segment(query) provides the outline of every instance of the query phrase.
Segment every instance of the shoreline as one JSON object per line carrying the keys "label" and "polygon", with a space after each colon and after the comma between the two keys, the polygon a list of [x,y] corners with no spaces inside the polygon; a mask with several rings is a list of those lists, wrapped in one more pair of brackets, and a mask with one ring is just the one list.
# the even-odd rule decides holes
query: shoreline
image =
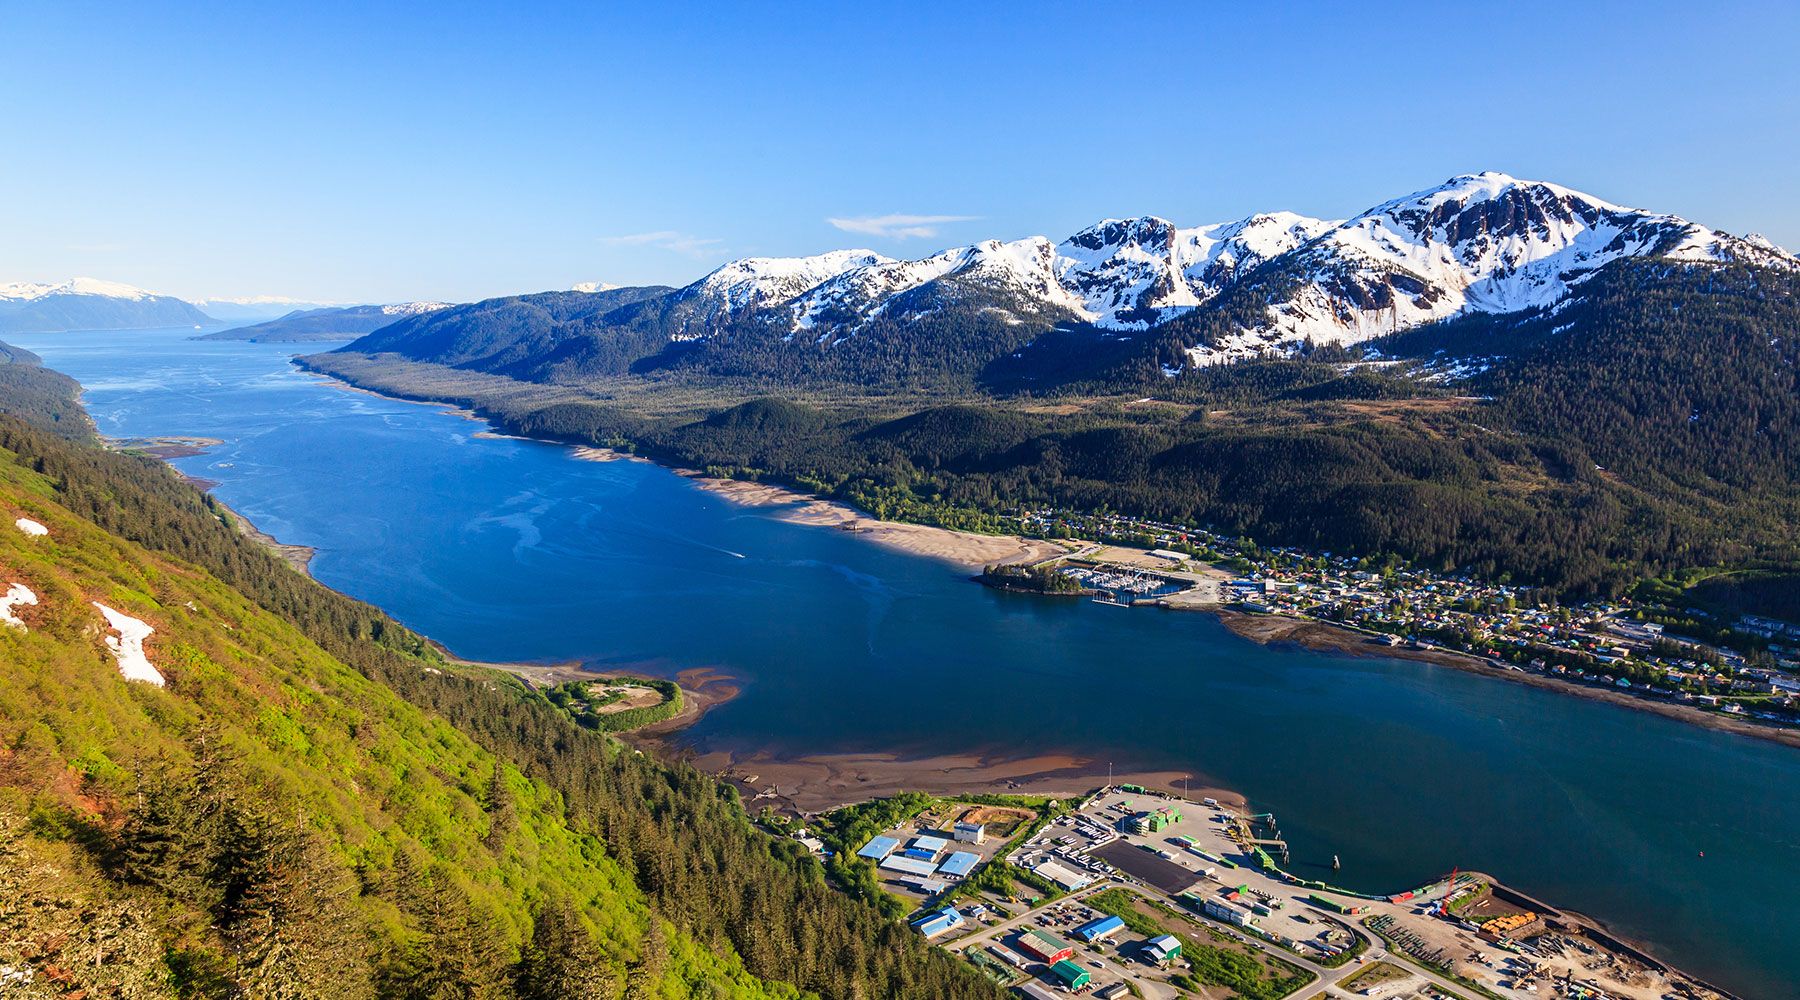
{"label": "shoreline", "polygon": [[[1109,775],[1106,763],[1061,752],[1019,757],[975,752],[909,758],[896,753],[834,753],[785,756],[765,752],[700,754],[681,747],[674,739],[715,707],[731,700],[741,691],[732,678],[707,667],[677,673],[684,700],[682,711],[670,719],[617,735],[628,745],[686,762],[739,788],[750,813],[766,804],[811,814],[906,791],[919,791],[946,797],[991,793],[1072,797],[1086,795]],[[877,534],[881,528],[910,529],[927,537],[942,535],[1012,545],[1013,562],[1067,554],[1067,549],[1045,540],[1039,550],[1028,539],[978,535],[929,526],[876,521],[852,507],[767,484],[710,478],[688,470],[672,470],[740,506],[786,506],[781,519],[823,527],[869,526],[853,532],[912,553],[978,568],[983,563],[942,538],[936,551],[920,542]],[[1506,674],[1469,655],[1438,650],[1406,650],[1380,645],[1365,635],[1334,624],[1307,619],[1252,615],[1195,601],[1178,609],[1214,612],[1233,634],[1262,643],[1291,642],[1312,650],[1425,661],[1489,675]],[[529,685],[599,676],[575,663],[491,663],[458,658],[433,641],[450,666],[504,671]],[[1113,783],[1134,783],[1196,802],[1208,796],[1239,810],[1249,804],[1241,793],[1202,785],[1183,787],[1181,772],[1110,772]],[[1587,689],[1523,673],[1507,678],[1584,696],[1683,717],[1680,706],[1659,706],[1631,696]],[[312,549],[283,544],[214,497],[245,535],[278,552],[305,573]],[[1602,921],[1544,903],[1544,908],[1612,935]],[[611,451],[607,457],[577,455],[588,460],[649,460]],[[1734,728],[1688,708],[1704,718],[1685,720],[1722,729]],[[455,404],[418,401],[451,409],[472,420],[480,417]],[[515,437],[496,430],[494,437]]]}
{"label": "shoreline", "polygon": [[[1261,643],[1291,641],[1309,650],[1422,661],[1555,692],[1648,712],[1700,727],[1800,748],[1800,730],[1772,727],[1695,708],[1494,667],[1481,658],[1445,649],[1419,650],[1374,645],[1365,634],[1335,623],[1277,615],[1259,616],[1225,607],[1215,586],[1211,594],[1183,601],[1179,595],[1154,602],[1165,610],[1211,612],[1234,634]],[[906,522],[879,521],[849,505],[766,483],[720,479],[616,449],[546,439],[526,438],[571,448],[582,461],[647,461],[691,480],[702,488],[745,506],[791,505],[796,509],[776,515],[793,523],[839,527],[904,552],[936,558],[976,572],[993,562],[1028,563],[1070,554],[1074,551],[1051,542],[1015,536],[989,536]],[[391,395],[360,385],[337,373],[308,365],[296,357],[297,367],[344,389],[402,402],[441,406],[466,419],[484,420],[498,437],[518,437],[482,415],[475,403]],[[980,550],[980,540],[994,540],[1002,557],[983,562],[970,556]],[[1248,624],[1262,618],[1290,623],[1267,628]]]}
{"label": "shoreline", "polygon": [[1539,674],[1496,667],[1483,658],[1457,651],[1437,649],[1422,650],[1385,646],[1364,633],[1331,622],[1280,615],[1260,615],[1221,607],[1205,609],[1215,614],[1232,634],[1265,645],[1289,641],[1311,651],[1427,662],[1494,679],[1519,683],[1566,696],[1579,697],[1646,712],[1690,725],[1800,748],[1800,730],[1774,727],[1684,705],[1646,698],[1612,689],[1557,680]]}
{"label": "shoreline", "polygon": [[[662,756],[678,759],[739,788],[748,808],[768,805],[806,817],[910,791],[948,798],[987,794],[1072,798],[1083,796],[1106,782],[1109,772],[1106,762],[1065,753],[1048,753],[1026,756],[972,752],[911,757],[889,752],[847,752],[789,755],[764,751],[695,753],[667,739],[674,731],[634,741]],[[1174,795],[1183,795],[1183,771],[1110,771],[1113,783],[1133,783]],[[1248,801],[1241,793],[1198,782],[1185,790],[1197,801],[1208,796],[1235,808],[1244,808]]]}
{"label": "shoreline", "polygon": [[846,502],[827,499],[762,482],[713,478],[691,470],[672,469],[701,488],[741,507],[784,507],[773,516],[787,523],[839,529],[891,549],[948,563],[967,570],[980,570],[986,566],[1032,562],[1067,554],[1067,550],[1051,541],[1012,535],[990,535],[916,523],[879,520]]}
{"label": "shoreline", "polygon": [[693,469],[665,465],[631,453],[601,446],[570,445],[572,456],[581,461],[602,462],[626,461],[653,464],[688,480],[701,489],[738,506],[752,508],[781,508],[772,515],[785,523],[836,528],[888,548],[949,563],[963,570],[979,570],[989,565],[1033,562],[1066,554],[1068,550],[1052,541],[1013,535],[990,535],[916,523],[880,520],[850,504],[767,482],[714,477]]}

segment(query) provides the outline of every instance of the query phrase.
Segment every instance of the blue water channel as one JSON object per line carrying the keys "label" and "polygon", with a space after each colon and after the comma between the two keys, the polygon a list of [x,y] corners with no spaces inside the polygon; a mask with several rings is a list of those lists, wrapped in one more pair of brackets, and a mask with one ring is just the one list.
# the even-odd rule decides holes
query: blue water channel
{"label": "blue water channel", "polygon": [[1595,916],[1681,965],[1749,996],[1799,997],[1800,751],[1636,711],[1417,662],[1257,645],[1232,635],[1212,616],[1000,594],[971,583],[956,568],[729,503],[652,464],[581,462],[562,446],[485,435],[483,425],[442,409],[351,392],[293,368],[291,346],[192,341],[186,330],[10,337],[86,386],[86,403],[105,435],[197,435],[226,443],[176,464],[279,540],[317,548],[312,570],[323,583],[374,603],[466,658],[565,661],[664,673],[708,666],[739,679],[743,694],[707,714],[683,739],[698,751],[1073,754],[1130,769],[1183,771],[1246,794],[1258,809],[1276,813],[1302,873],[1341,854],[1340,884],[1390,892],[1459,866],[1492,872],[1529,893]]}

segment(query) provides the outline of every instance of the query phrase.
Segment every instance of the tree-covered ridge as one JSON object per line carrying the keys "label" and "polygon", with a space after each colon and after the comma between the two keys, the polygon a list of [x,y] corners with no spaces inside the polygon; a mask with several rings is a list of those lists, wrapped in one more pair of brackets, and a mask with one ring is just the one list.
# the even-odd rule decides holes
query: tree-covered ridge
{"label": "tree-covered ridge", "polygon": [[[418,638],[369,607],[325,589],[239,536],[218,507],[156,462],[67,444],[12,420],[0,421],[0,501],[50,526],[49,540],[4,536],[0,573],[22,579],[43,601],[22,611],[32,630],[0,635],[9,681],[0,692],[0,811],[9,815],[0,844],[54,871],[29,899],[72,899],[128,920],[162,948],[161,996],[282,996],[993,997],[991,986],[893,921],[837,892],[802,847],[755,831],[732,790],[685,766],[663,764],[573,725],[552,705],[499,675],[451,671]],[[102,599],[155,627],[149,652],[170,683],[165,691],[123,681],[100,641],[89,599]],[[106,966],[85,973],[103,991],[115,971]]]}
{"label": "tree-covered ridge", "polygon": [[[568,943],[596,954],[595,981],[613,996],[634,976],[664,995],[792,996],[798,991],[756,983],[733,955],[696,947],[655,913],[645,895],[597,835],[572,823],[555,791],[483,749],[440,717],[406,703],[203,571],[144,551],[79,519],[54,501],[56,487],[7,455],[0,469],[0,506],[48,525],[47,539],[0,531],[0,578],[30,587],[39,603],[22,611],[29,630],[0,629],[9,682],[0,686],[0,745],[6,748],[0,812],[24,819],[28,849],[62,856],[61,874],[22,889],[94,898],[137,910],[159,941],[167,995],[336,996],[511,995],[513,978],[535,970],[520,958],[546,914],[576,915],[561,931]],[[100,640],[95,599],[154,625],[150,655],[169,683],[165,690],[123,680]],[[85,950],[70,944],[61,962],[101,990],[113,970],[70,961]],[[32,927],[18,925],[5,938],[29,937]],[[63,841],[60,851],[31,841]]]}
{"label": "tree-covered ridge", "polygon": [[[316,355],[307,363],[379,390],[473,403],[515,432],[635,449],[655,459],[733,476],[776,479],[829,493],[882,516],[977,529],[1016,529],[1021,508],[1117,511],[1315,549],[1412,559],[1419,564],[1583,594],[1616,594],[1643,577],[1701,566],[1800,566],[1800,389],[1796,386],[1800,275],[1750,267],[1627,261],[1599,270],[1557,309],[1497,316],[1472,315],[1377,341],[1378,359],[1336,348],[1167,374],[1159,363],[1264,307],[1281,275],[1249,276],[1214,305],[1136,343],[1061,330],[1020,351],[1004,378],[1023,388],[1021,369],[1054,374],[1063,355],[1111,365],[1052,396],[887,393],[845,402],[846,388],[818,389],[809,368],[780,390],[750,379],[683,381],[669,368],[658,391],[690,393],[701,413],[651,411],[629,378],[589,382],[590,400],[571,399],[576,390],[474,382],[461,392],[452,371],[348,354]],[[1445,382],[1443,372],[1482,372]]]}
{"label": "tree-covered ridge", "polygon": [[81,440],[91,440],[95,435],[93,422],[78,402],[79,384],[61,373],[42,367],[40,358],[35,353],[0,341],[0,414],[8,414],[50,429],[63,436]]}

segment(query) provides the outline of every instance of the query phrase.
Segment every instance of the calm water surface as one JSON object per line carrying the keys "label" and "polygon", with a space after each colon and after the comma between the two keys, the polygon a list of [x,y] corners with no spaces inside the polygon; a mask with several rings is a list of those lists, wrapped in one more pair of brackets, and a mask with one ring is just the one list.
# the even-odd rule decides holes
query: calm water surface
{"label": "calm water surface", "polygon": [[1130,768],[1183,770],[1239,791],[1279,817],[1301,871],[1342,854],[1341,883],[1391,892],[1457,866],[1492,871],[1528,892],[1599,917],[1686,967],[1750,996],[1800,997],[1800,751],[1432,665],[1259,646],[1231,635],[1213,617],[1003,595],[972,584],[946,565],[885,550],[838,531],[786,524],[761,511],[733,506],[650,464],[578,462],[561,446],[481,436],[482,425],[437,409],[347,391],[292,369],[284,346],[188,342],[191,330],[12,337],[86,385],[88,408],[108,436],[180,434],[223,438],[221,448],[175,463],[282,541],[316,547],[313,571],[324,583],[378,605],[467,658],[573,660],[664,672],[712,666],[744,681],[743,695],[708,714],[686,737],[699,750],[1074,753]]}

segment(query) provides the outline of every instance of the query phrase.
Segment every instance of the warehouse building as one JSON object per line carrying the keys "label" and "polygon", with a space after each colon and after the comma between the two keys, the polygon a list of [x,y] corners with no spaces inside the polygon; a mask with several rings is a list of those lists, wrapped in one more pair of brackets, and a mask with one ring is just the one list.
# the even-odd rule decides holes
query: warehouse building
{"label": "warehouse building", "polygon": [[1062,959],[1051,966],[1050,973],[1066,990],[1075,991],[1083,989],[1091,982],[1091,975],[1085,968],[1069,959]]}
{"label": "warehouse building", "polygon": [[1065,892],[1072,892],[1084,887],[1094,881],[1091,877],[1068,868],[1054,861],[1045,860],[1030,870],[1051,881]]}
{"label": "warehouse building", "polygon": [[1027,930],[1018,937],[1015,943],[1018,950],[1049,964],[1070,958],[1073,954],[1073,947],[1045,931],[1033,928]]}
{"label": "warehouse building", "polygon": [[876,836],[857,852],[858,856],[879,862],[887,857],[899,846],[899,842],[896,838],[884,836]]}
{"label": "warehouse building", "polygon": [[927,877],[934,874],[937,866],[934,862],[921,860],[900,855],[891,855],[879,863],[881,869],[908,875]]}
{"label": "warehouse building", "polygon": [[953,829],[953,838],[959,842],[971,843],[979,845],[985,842],[985,824],[976,823],[956,822]]}
{"label": "warehouse building", "polygon": [[1030,980],[1016,987],[1019,994],[1031,1000],[1063,1000],[1063,997],[1035,980]]}
{"label": "warehouse building", "polygon": [[912,923],[914,927],[928,940],[937,938],[950,931],[963,926],[967,920],[953,907],[946,907]]}
{"label": "warehouse building", "polygon": [[1028,961],[1021,955],[1011,949],[996,943],[987,946],[987,951],[1012,968],[1023,969]]}
{"label": "warehouse building", "polygon": [[953,853],[941,863],[938,870],[939,874],[947,877],[960,878],[966,876],[980,860],[979,855],[971,852],[959,851]]}
{"label": "warehouse building", "polygon": [[1155,964],[1166,965],[1182,955],[1181,941],[1172,935],[1162,935],[1146,941],[1145,947],[1145,953]]}
{"label": "warehouse building", "polygon": [[1075,936],[1089,942],[1102,941],[1124,930],[1126,923],[1118,916],[1114,915],[1100,918],[1083,925],[1074,931]]}
{"label": "warehouse building", "polygon": [[949,841],[944,838],[935,836],[918,836],[912,842],[910,848],[929,851],[935,854],[944,851],[948,846]]}

